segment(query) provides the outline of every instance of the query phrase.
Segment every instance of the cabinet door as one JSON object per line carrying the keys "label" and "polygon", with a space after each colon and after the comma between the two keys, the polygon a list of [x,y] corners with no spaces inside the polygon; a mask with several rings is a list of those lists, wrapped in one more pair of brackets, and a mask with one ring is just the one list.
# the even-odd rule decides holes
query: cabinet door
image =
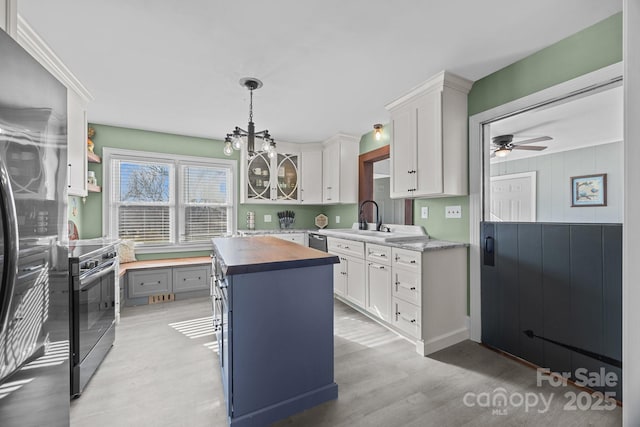
{"label": "cabinet door", "polygon": [[340,161],[339,184],[339,203],[358,203],[358,166],[359,144],[352,143],[347,141],[343,141],[340,144],[339,163]]}
{"label": "cabinet door", "polygon": [[341,296],[346,296],[346,258],[339,256],[340,262],[339,264],[334,264],[334,294]]}
{"label": "cabinet door", "polygon": [[333,143],[325,146],[323,153],[323,175],[322,179],[323,183],[323,203],[327,203],[330,204],[339,202],[339,183],[340,161],[340,143]]}
{"label": "cabinet door", "polygon": [[173,271],[173,293],[190,291],[205,290],[209,288],[210,268],[207,264],[200,266],[194,266],[174,268]]}
{"label": "cabinet door", "polygon": [[415,109],[412,103],[392,113],[391,119],[392,123],[391,160],[391,198],[412,197],[412,190],[415,186],[415,175],[416,143],[416,124]]}
{"label": "cabinet door", "polygon": [[438,89],[424,94],[417,99],[416,107],[417,151],[416,157],[418,166],[416,170],[416,190],[413,196],[423,196],[443,193],[443,172],[442,161],[443,157],[442,146],[442,91]]}
{"label": "cabinet door", "polygon": [[322,195],[323,184],[322,180],[323,168],[323,155],[322,151],[310,151],[308,152],[303,152],[301,156],[301,164],[300,168],[301,176],[301,196],[300,196],[302,204],[321,204],[323,200]]}
{"label": "cabinet door", "polygon": [[253,158],[247,160],[247,169],[245,178],[246,180],[244,189],[246,196],[246,201],[254,202],[259,201],[270,201],[274,199],[276,195],[272,195],[272,172],[271,161],[267,153],[261,152],[256,154]]}
{"label": "cabinet door", "polygon": [[368,263],[368,296],[366,310],[383,320],[389,322],[391,313],[391,271],[390,267],[375,263]]}
{"label": "cabinet door", "polygon": [[83,197],[87,196],[87,121],[85,104],[79,96],[72,90],[67,90],[68,140],[68,148],[67,153],[68,159],[68,194]]}
{"label": "cabinet door", "polygon": [[364,260],[351,257],[344,257],[346,260],[346,275],[347,279],[346,288],[346,295],[349,300],[361,307],[365,307],[366,281],[366,273]]}
{"label": "cabinet door", "polygon": [[279,202],[299,202],[299,154],[282,154],[278,153],[276,169],[277,173],[276,178],[277,183],[276,190],[276,197]]}

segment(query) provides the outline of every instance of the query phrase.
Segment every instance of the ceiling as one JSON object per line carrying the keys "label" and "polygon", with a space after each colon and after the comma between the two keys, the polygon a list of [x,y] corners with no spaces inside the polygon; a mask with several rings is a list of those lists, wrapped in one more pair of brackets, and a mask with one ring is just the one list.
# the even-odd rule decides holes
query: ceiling
{"label": "ceiling", "polygon": [[546,146],[546,150],[538,151],[512,150],[506,157],[495,157],[490,161],[494,163],[550,154],[590,146],[623,141],[623,86],[619,84],[614,87],[585,96],[571,98],[546,106],[497,121],[490,124],[490,134],[492,138],[499,135],[514,134],[513,142],[517,145],[518,141],[544,136],[550,136],[552,140],[529,144],[535,146]]}
{"label": "ceiling", "polygon": [[253,75],[265,83],[254,95],[254,120],[258,131],[267,128],[277,141],[318,142],[338,132],[360,135],[371,130],[374,123],[389,121],[384,105],[443,69],[474,81],[622,10],[622,0],[546,0],[526,1],[500,0],[408,0],[400,2],[377,0],[270,1],[158,0],[18,0],[18,11],[96,97],[89,107],[90,122],[220,139],[236,125],[246,127],[248,116],[248,91],[238,84],[240,78]]}

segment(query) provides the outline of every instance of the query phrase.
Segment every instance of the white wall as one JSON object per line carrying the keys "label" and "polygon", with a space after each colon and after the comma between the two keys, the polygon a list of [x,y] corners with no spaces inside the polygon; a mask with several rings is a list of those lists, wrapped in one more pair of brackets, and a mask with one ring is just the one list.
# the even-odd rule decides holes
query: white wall
{"label": "white wall", "polygon": [[[491,176],[495,176],[532,171],[537,171],[537,222],[623,223],[623,214],[624,146],[622,142],[618,142],[522,159],[492,163],[490,169]],[[571,207],[571,194],[570,177],[602,173],[607,173],[607,207]]]}
{"label": "white wall", "polygon": [[640,246],[638,242],[640,235],[640,223],[636,220],[640,215],[640,199],[636,196],[640,187],[640,169],[637,165],[640,153],[640,0],[623,0],[624,72],[624,112],[625,140],[633,143],[625,144],[625,186],[628,196],[625,201],[625,216],[628,220],[623,228],[623,394],[625,403],[623,407],[623,425],[628,427],[640,425],[640,351],[640,342],[638,328],[640,321],[640,287],[637,282],[640,275]]}

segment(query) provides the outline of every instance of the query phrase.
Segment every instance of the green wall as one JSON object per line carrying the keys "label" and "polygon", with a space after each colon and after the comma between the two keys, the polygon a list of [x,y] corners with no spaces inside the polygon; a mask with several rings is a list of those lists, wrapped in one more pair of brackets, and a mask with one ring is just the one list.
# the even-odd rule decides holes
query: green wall
{"label": "green wall", "polygon": [[[255,213],[255,229],[262,230],[279,229],[279,224],[277,214],[278,211],[289,210],[295,212],[295,223],[293,228],[302,229],[315,229],[315,216],[322,213],[328,216],[328,206],[302,205],[275,205],[253,204],[240,204],[238,207],[238,222],[237,226],[238,230],[247,230],[246,220],[247,212],[251,211]],[[272,221],[269,223],[264,222],[264,214],[271,215]],[[330,217],[329,228],[335,228],[332,222]]]}
{"label": "green wall", "polygon": [[528,95],[615,63],[622,61],[622,13],[618,13],[594,25],[566,38],[475,82],[468,96],[468,110],[470,116]]}

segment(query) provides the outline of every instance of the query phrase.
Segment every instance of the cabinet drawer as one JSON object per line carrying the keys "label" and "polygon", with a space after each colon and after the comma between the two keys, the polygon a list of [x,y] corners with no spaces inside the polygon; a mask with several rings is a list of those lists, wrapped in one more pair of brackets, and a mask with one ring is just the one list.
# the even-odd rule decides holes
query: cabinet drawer
{"label": "cabinet drawer", "polygon": [[171,292],[171,274],[172,270],[169,268],[164,269],[154,269],[150,271],[137,271],[128,273],[128,294],[129,298],[142,297]]}
{"label": "cabinet drawer", "polygon": [[173,293],[187,291],[204,290],[209,288],[210,268],[207,264],[201,266],[174,268],[173,271]]}
{"label": "cabinet drawer", "polygon": [[364,260],[364,242],[350,240],[331,237],[328,237],[327,241],[328,252],[342,254],[359,258]]}
{"label": "cabinet drawer", "polygon": [[305,238],[304,233],[283,233],[281,234],[273,234],[272,236],[280,239],[294,242],[304,246],[305,244]]}
{"label": "cabinet drawer", "polygon": [[393,284],[392,289],[393,296],[418,306],[421,306],[421,285],[420,274],[399,269],[394,269],[393,274]]}
{"label": "cabinet drawer", "polygon": [[392,263],[394,268],[398,267],[405,269],[409,271],[420,272],[421,268],[421,263],[422,253],[420,252],[408,250],[397,248],[392,248]]}
{"label": "cabinet drawer", "polygon": [[374,244],[366,243],[366,260],[386,265],[390,265],[391,261],[391,247]]}
{"label": "cabinet drawer", "polygon": [[421,315],[420,308],[417,306],[396,298],[393,298],[393,303],[392,324],[399,329],[414,337],[420,336],[420,329]]}

